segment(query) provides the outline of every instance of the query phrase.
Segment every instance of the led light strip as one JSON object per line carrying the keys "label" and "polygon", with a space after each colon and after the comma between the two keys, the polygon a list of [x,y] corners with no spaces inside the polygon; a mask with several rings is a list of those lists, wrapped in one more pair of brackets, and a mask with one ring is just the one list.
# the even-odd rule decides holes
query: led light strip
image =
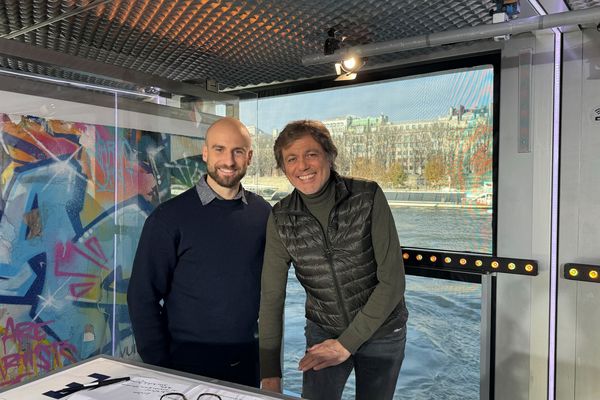
{"label": "led light strip", "polygon": [[[552,28],[554,35],[554,76],[553,109],[552,154],[551,223],[550,281],[549,316],[549,333],[548,374],[548,388],[547,390],[548,400],[555,400],[556,353],[556,338],[557,324],[556,320],[557,304],[558,252],[558,209],[559,187],[559,167],[560,133],[561,91],[562,38],[562,32],[557,28]],[[548,15],[543,7],[535,0],[528,1],[540,15]]]}
{"label": "led light strip", "polygon": [[441,252],[423,249],[403,248],[403,258],[405,266],[410,267],[471,273],[482,274],[487,274],[496,272],[532,276],[538,275],[538,264],[535,260],[501,257],[468,253],[448,252]]}
{"label": "led light strip", "polygon": [[564,276],[566,279],[579,281],[600,283],[600,266],[596,265],[583,264],[571,263],[565,263],[564,266]]}

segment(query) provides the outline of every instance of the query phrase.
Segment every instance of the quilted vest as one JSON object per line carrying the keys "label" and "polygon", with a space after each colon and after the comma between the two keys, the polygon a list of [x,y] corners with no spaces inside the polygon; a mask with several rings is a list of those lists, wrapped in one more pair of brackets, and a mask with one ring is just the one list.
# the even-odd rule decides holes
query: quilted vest
{"label": "quilted vest", "polygon": [[[332,334],[339,335],[345,330],[358,312],[365,304],[378,282],[376,274],[377,267],[371,237],[371,216],[377,184],[373,182],[341,177],[332,171],[335,182],[335,205],[330,214],[327,229],[323,229],[316,218],[310,213],[296,190],[273,207],[273,213],[278,232],[292,259],[297,278],[306,291],[306,318]],[[404,300],[402,300],[384,323],[380,331],[390,332],[394,328],[403,326],[406,320]]]}

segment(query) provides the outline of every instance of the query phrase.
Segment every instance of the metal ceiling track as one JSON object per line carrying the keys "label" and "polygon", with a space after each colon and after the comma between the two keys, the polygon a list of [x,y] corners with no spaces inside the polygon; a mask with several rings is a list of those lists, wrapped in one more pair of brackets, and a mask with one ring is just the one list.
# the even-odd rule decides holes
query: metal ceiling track
{"label": "metal ceiling track", "polygon": [[484,25],[443,32],[417,36],[401,39],[355,46],[336,50],[334,54],[327,55],[321,54],[310,55],[302,57],[302,64],[306,66],[337,62],[342,59],[354,56],[367,57],[450,44],[492,38],[498,36],[517,34],[564,26],[584,24],[598,24],[600,20],[600,7],[593,7],[587,9],[563,12],[548,15],[517,19],[502,23]]}

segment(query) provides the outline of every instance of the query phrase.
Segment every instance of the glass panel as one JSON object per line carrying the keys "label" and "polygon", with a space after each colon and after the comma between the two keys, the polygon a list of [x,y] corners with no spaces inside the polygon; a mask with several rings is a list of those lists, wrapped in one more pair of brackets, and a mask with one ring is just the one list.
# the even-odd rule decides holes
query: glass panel
{"label": "glass panel", "polygon": [[[276,135],[289,121],[301,119],[319,119],[328,127],[338,148],[337,170],[342,174],[376,180],[383,188],[393,213],[402,246],[486,253],[492,252],[493,156],[493,68],[484,67],[327,90],[264,98],[255,103],[240,102],[241,121],[258,119],[259,147],[263,154],[271,152]],[[480,285],[408,276],[406,297],[410,313],[407,352],[397,389],[398,398],[438,398],[479,398]],[[287,289],[284,341],[284,388],[291,393],[300,394],[302,378],[296,367],[305,350],[303,333],[305,293],[291,269]],[[253,178],[273,205],[293,189],[283,174],[275,168],[273,154],[265,158]],[[352,377],[344,393],[344,398],[354,398]],[[444,381],[433,395],[434,382]]]}
{"label": "glass panel", "polygon": [[[114,111],[108,108],[95,107],[45,97],[54,93],[51,86],[40,84],[36,89],[37,95],[33,96],[11,92],[2,92],[0,98],[1,171],[2,209],[0,224],[0,335],[2,342],[0,349],[0,386],[21,382],[95,354],[110,352],[111,334],[107,319],[112,307],[112,294],[106,283],[113,270],[114,224],[109,217],[114,206],[115,169],[109,168],[109,159],[114,159],[115,137]],[[104,98],[114,102],[115,95],[103,94]],[[31,82],[21,81],[24,89],[31,86]]]}
{"label": "glass panel", "polygon": [[480,359],[481,285],[470,283],[412,276],[407,276],[406,304],[410,312],[407,345],[405,350],[406,356],[396,389],[396,399],[467,399],[476,400],[480,399]]}
{"label": "glass panel", "polygon": [[[479,362],[480,342],[480,312],[481,286],[477,284],[411,276],[407,276],[406,304],[410,311],[408,337],[405,352],[406,356],[396,388],[396,399],[479,399],[479,388],[480,366]],[[304,290],[297,281],[294,274],[290,272],[287,292],[285,330],[284,380],[286,389],[291,393],[301,394],[302,374],[297,369],[298,362],[304,355]],[[354,399],[355,377],[351,375],[344,392],[344,399]]]}
{"label": "glass panel", "polygon": [[137,358],[126,305],[126,290],[137,243],[145,218],[158,204],[193,186],[206,168],[200,156],[206,128],[219,117],[215,112],[237,114],[237,103],[225,105],[202,101],[162,106],[141,102],[135,93],[118,94],[77,89],[13,78],[7,81],[12,91],[2,91],[0,103],[0,187],[2,195],[0,217],[0,387],[28,380],[56,368],[99,354],[108,354],[129,358]]}
{"label": "glass panel", "polygon": [[202,148],[207,128],[220,117],[231,114],[235,115],[236,104],[220,104],[198,100],[197,102],[187,104],[190,112],[183,114],[174,112],[172,116],[156,115],[140,114],[122,109],[119,102],[119,159],[121,164],[118,168],[123,179],[119,192],[118,200],[115,206],[118,211],[118,220],[116,257],[118,261],[114,280],[116,280],[114,305],[116,313],[114,324],[115,339],[113,352],[116,356],[134,359],[139,359],[133,338],[126,301],[127,282],[130,275],[140,233],[146,218],[154,208],[163,202],[193,187],[206,171],[206,165],[202,159]]}

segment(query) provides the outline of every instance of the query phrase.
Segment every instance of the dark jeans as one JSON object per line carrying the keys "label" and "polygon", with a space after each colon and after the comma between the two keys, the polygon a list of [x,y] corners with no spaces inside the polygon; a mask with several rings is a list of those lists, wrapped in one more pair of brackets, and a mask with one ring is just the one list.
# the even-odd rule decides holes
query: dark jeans
{"label": "dark jeans", "polygon": [[[392,399],[403,359],[406,340],[406,326],[397,331],[380,338],[368,340],[344,363],[317,371],[311,370],[303,373],[303,390],[302,397],[311,400],[331,400],[340,399],[347,380],[354,367],[356,382],[356,400],[375,400]],[[307,321],[305,332],[308,347],[336,337],[326,332],[314,323]]]}
{"label": "dark jeans", "polygon": [[170,367],[174,369],[224,381],[255,387],[259,387],[259,371],[258,340],[248,343],[222,344],[186,343],[172,344],[171,351]]}

